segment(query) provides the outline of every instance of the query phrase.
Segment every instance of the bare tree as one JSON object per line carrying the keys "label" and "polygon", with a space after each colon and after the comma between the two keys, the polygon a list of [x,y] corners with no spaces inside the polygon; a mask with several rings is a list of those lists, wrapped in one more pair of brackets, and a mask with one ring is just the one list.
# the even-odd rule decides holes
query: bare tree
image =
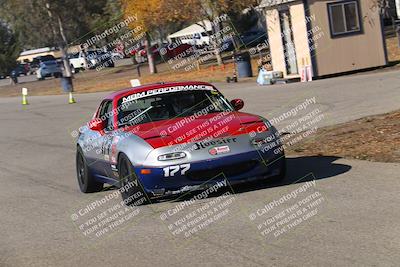
{"label": "bare tree", "polygon": [[71,69],[67,52],[68,48],[68,41],[65,34],[62,20],[59,14],[52,14],[54,13],[52,7],[48,1],[46,4],[46,8],[49,16],[51,20],[55,20],[56,19],[58,26],[58,32],[55,28],[52,23],[51,26],[52,30],[55,37],[58,42],[58,45],[62,56],[65,73],[66,77],[71,77],[72,73]]}

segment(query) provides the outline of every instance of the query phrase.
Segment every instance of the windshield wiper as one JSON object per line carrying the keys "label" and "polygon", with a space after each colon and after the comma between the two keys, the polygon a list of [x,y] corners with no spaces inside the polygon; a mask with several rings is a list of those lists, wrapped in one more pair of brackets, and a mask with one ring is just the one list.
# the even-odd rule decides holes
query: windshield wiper
{"label": "windshield wiper", "polygon": [[128,121],[129,124],[130,122],[135,120],[137,118],[141,116],[145,113],[152,109],[153,107],[154,106],[150,106],[150,107],[146,109],[137,115],[133,118]]}
{"label": "windshield wiper", "polygon": [[133,121],[144,114],[145,113],[152,109],[153,107],[154,106],[150,106],[150,107],[140,113],[133,118],[128,121],[125,123],[119,124],[120,128],[121,126],[130,125],[131,127],[131,122]]}

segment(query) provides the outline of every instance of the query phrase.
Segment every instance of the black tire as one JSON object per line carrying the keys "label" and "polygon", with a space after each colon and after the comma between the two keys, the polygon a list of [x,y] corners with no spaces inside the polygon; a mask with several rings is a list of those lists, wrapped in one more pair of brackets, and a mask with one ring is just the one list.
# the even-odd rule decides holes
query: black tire
{"label": "black tire", "polygon": [[85,157],[84,157],[82,149],[79,147],[77,148],[76,159],[76,166],[78,183],[81,191],[84,193],[89,193],[98,192],[102,190],[103,188],[103,183],[96,181],[93,176],[92,176],[88,167],[87,164]]}
{"label": "black tire", "polygon": [[[118,171],[120,183],[119,184],[121,195],[123,200],[126,205],[133,205],[138,206],[150,203],[149,199],[145,192],[144,193],[143,187],[140,182],[136,175],[132,164],[128,158],[125,154],[121,153],[118,160]],[[122,188],[129,188],[126,190]],[[129,184],[134,186],[128,186]]]}

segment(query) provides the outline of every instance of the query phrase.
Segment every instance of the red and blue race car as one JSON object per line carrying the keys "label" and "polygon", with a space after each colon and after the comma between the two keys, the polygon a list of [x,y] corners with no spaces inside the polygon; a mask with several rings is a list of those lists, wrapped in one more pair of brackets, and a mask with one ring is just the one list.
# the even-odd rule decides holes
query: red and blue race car
{"label": "red and blue race car", "polygon": [[105,182],[119,187],[125,203],[131,204],[132,196],[143,194],[148,200],[180,193],[208,188],[222,181],[228,181],[230,185],[254,180],[281,179],[285,176],[285,158],[278,132],[266,118],[238,111],[245,105],[239,98],[229,101],[211,84],[202,82],[177,82],[145,85],[113,93],[102,101],[91,121],[81,128],[77,144],[76,164],[79,187],[83,193],[101,191]]}

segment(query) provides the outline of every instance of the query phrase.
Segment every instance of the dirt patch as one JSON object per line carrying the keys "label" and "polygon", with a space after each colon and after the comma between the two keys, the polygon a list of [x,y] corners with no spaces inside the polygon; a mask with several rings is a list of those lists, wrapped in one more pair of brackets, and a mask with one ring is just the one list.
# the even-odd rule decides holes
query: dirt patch
{"label": "dirt patch", "polygon": [[354,121],[327,127],[319,129],[313,137],[305,140],[287,151],[288,154],[306,155],[308,156],[312,155],[335,156],[382,162],[400,162],[400,111],[396,111],[390,113],[362,118]]}

